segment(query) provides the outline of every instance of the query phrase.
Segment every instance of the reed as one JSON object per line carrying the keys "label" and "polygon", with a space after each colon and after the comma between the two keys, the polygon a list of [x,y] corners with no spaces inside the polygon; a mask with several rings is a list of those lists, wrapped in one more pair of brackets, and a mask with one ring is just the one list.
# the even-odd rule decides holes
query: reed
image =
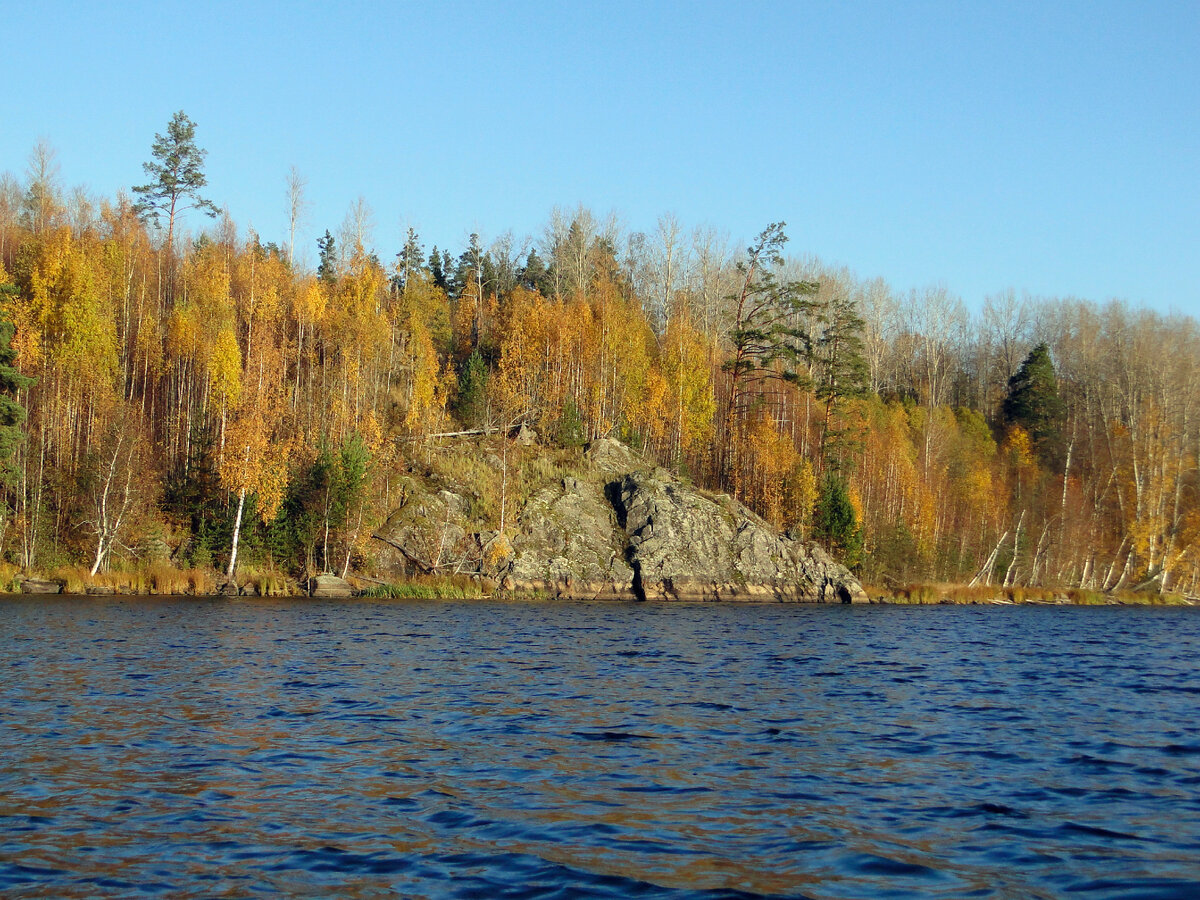
{"label": "reed", "polygon": [[364,592],[363,597],[382,599],[422,599],[461,600],[482,599],[491,595],[495,587],[488,579],[477,579],[460,575],[458,576],[417,576],[405,581],[373,585]]}

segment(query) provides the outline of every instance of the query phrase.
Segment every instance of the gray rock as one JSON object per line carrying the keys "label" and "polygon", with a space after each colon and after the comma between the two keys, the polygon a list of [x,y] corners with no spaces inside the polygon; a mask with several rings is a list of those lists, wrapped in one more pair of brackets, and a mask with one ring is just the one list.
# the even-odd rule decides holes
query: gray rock
{"label": "gray rock", "polygon": [[638,455],[618,441],[606,438],[593,441],[585,452],[586,470],[551,481],[533,492],[515,517],[510,514],[504,536],[493,530],[495,522],[473,521],[463,498],[451,490],[435,491],[423,480],[412,477],[400,486],[404,501],[376,535],[388,547],[381,556],[388,568],[467,572],[495,578],[504,590],[589,599],[757,600],[803,602],[867,602],[866,594],[850,572],[817,547],[776,533],[769,524],[727,494],[709,495],[688,485],[664,469],[646,469]]}
{"label": "gray rock", "polygon": [[622,585],[625,590],[632,590],[633,570],[625,560],[625,541],[612,506],[606,499],[604,483],[567,477],[557,484],[545,487],[532,496],[518,518],[510,573],[517,583],[561,596],[591,596],[599,585]]}
{"label": "gray rock", "polygon": [[625,474],[620,483],[617,505],[630,546],[629,561],[636,573],[635,590],[646,599],[728,600],[733,599],[817,602],[867,602],[866,594],[848,570],[831,559],[822,549],[777,534],[771,526],[743,505],[725,496],[711,499],[682,485],[675,477],[660,469]]}
{"label": "gray rock", "polygon": [[630,448],[615,439],[609,438],[599,438],[588,445],[585,451],[585,457],[593,467],[603,472],[622,474],[633,470],[642,464],[638,458]]}
{"label": "gray rock", "polygon": [[537,439],[537,432],[522,423],[516,435],[516,441],[518,445],[525,446],[531,446],[535,444]]}
{"label": "gray rock", "polygon": [[403,502],[389,517],[376,535],[385,545],[380,561],[385,569],[401,574],[412,571],[426,573],[450,564],[468,572],[479,565],[481,544],[476,538],[479,528],[467,518],[468,500],[461,495],[446,489],[434,491],[423,480],[413,477],[405,477],[398,486]]}
{"label": "gray rock", "polygon": [[27,579],[22,582],[21,587],[22,593],[31,594],[58,594],[62,592],[63,586],[61,582],[38,579]]}
{"label": "gray rock", "polygon": [[343,598],[352,597],[354,593],[352,586],[345,580],[337,576],[329,574],[317,575],[310,580],[310,593],[311,597],[328,598]]}

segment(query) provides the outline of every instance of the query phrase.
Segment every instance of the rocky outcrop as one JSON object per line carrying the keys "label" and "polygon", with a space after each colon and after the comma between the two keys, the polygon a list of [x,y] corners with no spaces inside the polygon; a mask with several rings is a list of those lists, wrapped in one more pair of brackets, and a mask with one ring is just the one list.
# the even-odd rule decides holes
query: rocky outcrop
{"label": "rocky outcrop", "polygon": [[509,573],[519,587],[563,596],[618,599],[632,596],[634,589],[634,571],[625,558],[627,544],[620,529],[614,507],[606,498],[604,481],[565,477],[558,484],[546,487],[532,496],[519,516]]}
{"label": "rocky outcrop", "polygon": [[429,574],[451,565],[455,571],[476,571],[481,565],[481,550],[478,530],[467,514],[468,501],[463,496],[447,489],[436,490],[422,479],[410,476],[403,479],[397,487],[402,502],[374,536],[386,546],[381,561],[385,568]]}
{"label": "rocky outcrop", "polygon": [[725,494],[712,498],[689,489],[662,469],[625,474],[615,492],[618,516],[629,544],[628,558],[635,574],[634,592],[647,599],[710,600],[765,600],[811,602],[867,602],[866,594],[847,569],[834,561],[821,548],[777,534],[769,524]]}
{"label": "rocky outcrop", "polygon": [[812,602],[867,602],[866,595],[851,573],[818,547],[777,534],[769,524],[729,496],[704,494],[662,468],[650,468],[629,446],[603,438],[588,446],[582,468],[531,493],[506,537],[480,527],[468,514],[469,502],[449,490],[436,491],[414,477],[402,485],[403,503],[375,536],[386,545],[400,571],[443,571],[474,572],[494,578],[503,590],[588,599],[725,600]]}

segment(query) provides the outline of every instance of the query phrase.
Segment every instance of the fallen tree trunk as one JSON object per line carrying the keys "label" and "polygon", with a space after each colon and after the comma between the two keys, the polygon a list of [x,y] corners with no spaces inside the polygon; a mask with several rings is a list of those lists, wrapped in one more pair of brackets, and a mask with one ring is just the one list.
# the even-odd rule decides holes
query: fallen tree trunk
{"label": "fallen tree trunk", "polygon": [[373,532],[371,537],[385,543],[399,551],[405,558],[424,574],[432,574],[436,571],[436,567],[414,555],[406,548],[400,544],[378,533]]}

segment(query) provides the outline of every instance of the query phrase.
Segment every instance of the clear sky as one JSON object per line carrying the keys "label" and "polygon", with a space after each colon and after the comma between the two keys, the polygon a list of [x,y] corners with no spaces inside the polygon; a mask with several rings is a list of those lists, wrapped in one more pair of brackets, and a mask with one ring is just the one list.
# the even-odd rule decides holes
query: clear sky
{"label": "clear sky", "polygon": [[975,308],[986,294],[1006,289],[1103,301],[1113,297],[1200,316],[1200,2],[702,3],[260,3],[28,3],[0,0],[6,97],[0,112],[0,170],[21,174],[39,137],[57,148],[64,182],[108,196],[139,182],[154,136],[180,108],[198,124],[197,141],[208,150],[208,196],[267,240],[286,240],[285,179],[292,164],[306,177],[312,207],[304,240],[312,259],[317,235],[337,228],[360,194],[375,211],[375,247],[385,261],[394,257],[406,227],[457,255],[472,230],[488,241],[503,231],[539,235],[553,205],[616,212],[627,229],[652,231],[660,213],[674,213],[684,226],[714,225],[741,246],[769,222],[787,220],[791,254],[812,254],[903,290],[941,282]]}

